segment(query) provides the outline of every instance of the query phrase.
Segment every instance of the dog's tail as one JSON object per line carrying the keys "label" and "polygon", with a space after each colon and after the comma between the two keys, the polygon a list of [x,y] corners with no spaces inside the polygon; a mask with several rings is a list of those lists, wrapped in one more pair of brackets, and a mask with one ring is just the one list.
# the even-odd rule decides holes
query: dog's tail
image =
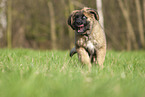
{"label": "dog's tail", "polygon": [[72,57],[76,52],[77,54],[76,48],[75,47],[71,49],[70,53],[70,57]]}

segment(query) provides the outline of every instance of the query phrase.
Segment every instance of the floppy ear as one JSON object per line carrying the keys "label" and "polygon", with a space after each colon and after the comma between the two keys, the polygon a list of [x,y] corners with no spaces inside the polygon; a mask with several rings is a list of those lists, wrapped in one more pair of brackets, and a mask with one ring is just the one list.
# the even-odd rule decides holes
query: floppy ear
{"label": "floppy ear", "polygon": [[98,21],[99,20],[99,16],[97,11],[94,9],[88,8],[88,11],[92,14],[93,14],[96,20]]}
{"label": "floppy ear", "polygon": [[74,27],[72,25],[73,19],[72,18],[73,14],[71,14],[68,19],[68,26],[69,24],[74,31]]}
{"label": "floppy ear", "polygon": [[68,26],[69,24],[74,31],[75,29],[73,25],[72,26],[73,20],[73,16],[74,18],[75,13],[79,12],[79,10],[74,10],[71,14],[68,19]]}

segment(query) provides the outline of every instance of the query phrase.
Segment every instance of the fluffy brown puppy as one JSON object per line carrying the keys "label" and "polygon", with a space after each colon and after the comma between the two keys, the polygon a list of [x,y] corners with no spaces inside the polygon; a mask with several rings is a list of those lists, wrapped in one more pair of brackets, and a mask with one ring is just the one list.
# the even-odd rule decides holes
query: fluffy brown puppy
{"label": "fluffy brown puppy", "polygon": [[106,39],[105,34],[103,30],[98,21],[99,20],[99,16],[96,10],[86,7],[80,10],[76,10],[72,12],[68,19],[68,26],[69,24],[74,31],[75,29],[75,47],[71,49],[70,56],[72,56],[76,53],[78,54],[79,58],[83,64],[87,64],[90,69],[91,65],[91,61],[97,63],[103,68],[103,64],[105,59],[106,51]]}

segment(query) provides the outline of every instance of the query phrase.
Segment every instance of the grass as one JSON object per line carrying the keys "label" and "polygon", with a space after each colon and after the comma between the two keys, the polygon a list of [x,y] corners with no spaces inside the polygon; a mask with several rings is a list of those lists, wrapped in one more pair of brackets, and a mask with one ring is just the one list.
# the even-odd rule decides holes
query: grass
{"label": "grass", "polygon": [[145,97],[145,51],[134,51],[126,52],[108,51],[106,57],[103,70],[98,67],[100,66],[93,65],[91,72],[88,72],[86,67],[82,67],[78,60],[77,55],[73,56],[73,58],[69,58],[69,51],[37,51],[25,49],[12,49],[14,50],[6,49],[0,49],[0,97]]}

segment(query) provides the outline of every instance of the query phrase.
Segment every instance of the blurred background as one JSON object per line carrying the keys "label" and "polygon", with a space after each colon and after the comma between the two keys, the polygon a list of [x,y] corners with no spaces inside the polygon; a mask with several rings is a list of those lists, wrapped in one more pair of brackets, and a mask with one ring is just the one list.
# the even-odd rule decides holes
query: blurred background
{"label": "blurred background", "polygon": [[[102,20],[104,21],[103,24],[107,39],[107,43],[108,49],[121,50],[136,50],[145,49],[145,39],[144,41],[145,35],[144,36],[145,28],[145,0],[4,0],[0,0],[0,48],[22,48],[45,49],[51,49],[66,50],[72,48],[74,44],[74,31],[67,25],[67,21],[68,17],[71,13],[74,10],[83,8],[85,6],[90,7],[99,11],[99,16],[101,13]],[[103,3],[101,5],[100,1]]]}

